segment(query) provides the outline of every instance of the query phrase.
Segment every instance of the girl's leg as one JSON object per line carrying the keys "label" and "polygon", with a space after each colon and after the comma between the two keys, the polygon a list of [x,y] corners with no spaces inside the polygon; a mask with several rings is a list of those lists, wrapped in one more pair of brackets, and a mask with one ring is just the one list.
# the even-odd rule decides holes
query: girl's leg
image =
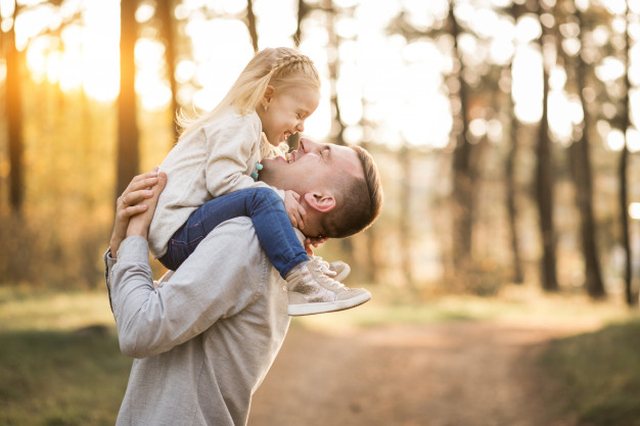
{"label": "girl's leg", "polygon": [[167,253],[159,260],[167,267],[175,270],[192,253],[203,238],[212,230],[221,223],[232,218],[243,216],[248,216],[252,219],[257,236],[261,245],[267,256],[283,278],[295,266],[309,259],[304,248],[298,239],[287,215],[282,201],[275,191],[268,188],[248,188],[220,196],[209,201],[193,212],[185,224],[174,235],[170,241]]}

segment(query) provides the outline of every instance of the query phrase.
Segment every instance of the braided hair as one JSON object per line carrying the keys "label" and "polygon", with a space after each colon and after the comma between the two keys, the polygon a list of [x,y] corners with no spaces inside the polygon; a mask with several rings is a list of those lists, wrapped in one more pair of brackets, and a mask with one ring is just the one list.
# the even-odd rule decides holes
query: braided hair
{"label": "braided hair", "polygon": [[297,53],[292,53],[281,57],[272,66],[270,72],[271,80],[286,79],[286,77],[296,73],[305,75],[310,73],[310,77],[314,80],[319,81],[318,75],[314,65],[310,59],[305,55]]}
{"label": "braided hair", "polygon": [[257,53],[246,66],[225,96],[211,112],[194,119],[185,116],[182,112],[178,114],[177,119],[178,124],[182,129],[184,134],[192,132],[213,119],[222,111],[232,107],[240,114],[247,114],[255,111],[267,88],[270,85],[277,89],[301,85],[314,88],[320,90],[320,79],[316,68],[310,58],[295,49],[286,47],[277,48],[267,48]]}

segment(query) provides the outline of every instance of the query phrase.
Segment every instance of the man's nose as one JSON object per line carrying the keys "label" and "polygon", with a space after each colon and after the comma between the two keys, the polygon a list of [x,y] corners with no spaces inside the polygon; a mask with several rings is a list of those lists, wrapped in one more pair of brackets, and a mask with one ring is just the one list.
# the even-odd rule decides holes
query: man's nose
{"label": "man's nose", "polygon": [[296,130],[299,132],[303,132],[304,130],[304,120],[300,121],[299,121],[296,127]]}
{"label": "man's nose", "polygon": [[317,144],[315,143],[311,140],[305,137],[301,137],[299,143],[300,147],[302,148],[304,152],[312,152],[317,151]]}

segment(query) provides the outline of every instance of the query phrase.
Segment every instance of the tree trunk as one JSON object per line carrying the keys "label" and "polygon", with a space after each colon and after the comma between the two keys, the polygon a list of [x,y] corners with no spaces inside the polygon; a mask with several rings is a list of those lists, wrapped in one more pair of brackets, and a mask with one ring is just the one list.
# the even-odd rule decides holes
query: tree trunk
{"label": "tree trunk", "polygon": [[[597,226],[594,215],[593,206],[593,183],[589,136],[590,122],[590,117],[586,102],[584,98],[582,88],[586,88],[586,72],[587,65],[578,53],[577,58],[576,71],[578,94],[582,105],[584,116],[582,134],[580,140],[572,144],[570,154],[574,156],[576,187],[578,207],[580,212],[580,223],[582,248],[585,265],[586,290],[592,298],[601,298],[605,295],[596,240],[596,232]],[[578,18],[581,31],[581,43],[585,44],[584,31],[580,11],[576,9],[576,17]]]}
{"label": "tree trunk", "polygon": [[[365,271],[365,278],[368,282],[377,283],[381,281],[381,276],[380,272],[381,266],[378,255],[380,251],[379,248],[382,238],[375,224],[362,233],[365,239],[364,248],[365,252],[363,256],[364,262],[360,269]],[[364,128],[369,128],[370,124],[367,122],[366,115],[368,105],[366,99],[361,99],[363,110],[363,114],[359,124]],[[371,147],[370,138],[370,132],[365,131],[363,135],[363,140],[360,146],[369,151]],[[356,257],[352,255],[352,258]]]}
{"label": "tree trunk", "polygon": [[[539,127],[539,132],[536,153],[537,164],[536,169],[536,194],[543,253],[541,264],[541,281],[543,289],[547,291],[558,291],[556,256],[556,239],[553,214],[554,172],[552,163],[551,144],[548,126],[548,94],[549,90],[547,65],[544,56],[544,39],[548,31],[541,23],[543,30],[542,35],[538,41],[543,55],[542,61],[543,73],[543,96],[542,115]],[[543,13],[542,1],[538,10],[539,14]]]}
{"label": "tree trunk", "polygon": [[460,125],[456,137],[456,143],[453,153],[453,194],[453,258],[456,269],[468,264],[471,259],[473,196],[472,167],[471,161],[472,147],[467,138],[468,130],[468,89],[464,77],[464,64],[458,46],[458,38],[460,30],[454,11],[455,1],[451,0],[448,17],[451,32],[454,42],[454,58],[459,64],[458,71],[459,89],[458,96],[460,104]]}
{"label": "tree trunk", "polygon": [[516,201],[516,191],[515,164],[517,156],[519,123],[512,108],[511,111],[510,137],[510,146],[507,157],[505,169],[506,189],[506,199],[510,240],[510,244],[512,255],[512,282],[518,284],[522,284],[524,280],[519,244],[519,235],[517,225],[517,219],[518,215]]}
{"label": "tree trunk", "polygon": [[[89,99],[83,87],[79,93],[82,116],[82,122],[80,126],[80,140],[82,156],[82,171],[87,177],[91,177],[89,181],[92,187],[96,184],[95,180],[94,167],[96,166],[93,161],[96,157],[96,144],[94,143],[93,120],[91,99]],[[95,203],[96,199],[93,191],[83,191],[84,207],[87,211],[93,211],[95,207]]]}
{"label": "tree trunk", "polygon": [[[303,0],[298,0],[298,8],[296,30],[293,39],[295,47],[298,48],[300,44],[301,38],[301,27],[304,16],[308,13],[308,8]],[[300,134],[293,134],[287,138],[287,143],[290,149],[296,149],[298,145]]]}
{"label": "tree trunk", "polygon": [[364,242],[362,246],[364,251],[363,264],[359,266],[358,270],[362,271],[362,277],[366,282],[374,284],[380,282],[379,273],[379,268],[377,258],[377,247],[379,242],[376,227],[372,226],[360,234],[359,238],[363,238]]}
{"label": "tree trunk", "polygon": [[627,144],[627,132],[630,126],[630,103],[629,94],[631,87],[629,78],[630,52],[631,45],[629,33],[630,14],[627,0],[627,6],[625,14],[626,23],[625,38],[625,69],[624,82],[625,86],[623,104],[623,131],[625,135],[625,143],[622,150],[618,167],[619,181],[619,204],[621,223],[622,245],[625,255],[625,261],[623,274],[625,293],[625,300],[628,306],[636,306],[636,300],[633,295],[631,286],[632,282],[632,254],[630,240],[630,236],[628,206],[628,184],[627,173],[629,152]]}
{"label": "tree trunk", "polygon": [[[515,113],[515,106],[511,94],[507,94],[508,100],[510,119],[510,142],[505,167],[506,193],[506,198],[510,244],[512,256],[512,282],[518,284],[522,284],[524,280],[520,250],[519,245],[519,235],[517,225],[517,219],[518,215],[516,199],[517,188],[516,188],[515,165],[518,151],[519,131],[520,125]],[[511,14],[516,24],[519,16],[516,3],[511,7]],[[509,70],[512,83],[513,81],[513,58]]]}
{"label": "tree trunk", "polygon": [[402,178],[400,181],[400,208],[399,227],[401,258],[401,268],[407,285],[410,289],[415,290],[414,285],[412,258],[411,211],[411,184],[412,180],[411,161],[411,152],[406,145],[400,149],[399,156],[400,167],[402,171]]}
{"label": "tree trunk", "polygon": [[175,78],[176,57],[175,38],[173,12],[175,6],[173,0],[165,0],[157,3],[158,7],[158,13],[161,23],[161,30],[162,38],[164,42],[166,51],[165,55],[167,67],[167,76],[171,92],[171,103],[170,108],[172,115],[172,129],[174,138],[171,144],[171,148],[175,143],[179,136],[178,127],[174,121],[178,110],[177,91],[178,90]]}
{"label": "tree trunk", "polygon": [[304,0],[298,0],[298,10],[297,17],[296,30],[293,37],[294,45],[297,47],[299,47],[301,40],[301,30],[302,22],[304,18],[309,11],[309,7],[306,4]]}
{"label": "tree trunk", "polygon": [[24,146],[23,133],[22,96],[21,67],[22,56],[17,49],[15,42],[15,21],[18,14],[18,5],[15,3],[13,19],[14,23],[6,34],[6,79],[5,83],[6,91],[6,110],[8,122],[9,163],[10,167],[9,178],[9,201],[12,212],[18,216],[22,214],[24,198],[24,179],[23,156]]}
{"label": "tree trunk", "polygon": [[323,7],[327,16],[327,20],[328,48],[334,52],[329,58],[328,64],[330,91],[330,100],[332,108],[332,125],[330,137],[333,142],[339,145],[345,145],[344,136],[345,125],[342,121],[337,90],[337,81],[339,77],[340,65],[339,49],[341,40],[335,30],[335,20],[336,10],[334,9],[332,0],[323,0]]}
{"label": "tree trunk", "polygon": [[253,8],[253,0],[247,0],[247,18],[246,23],[251,39],[254,52],[258,52],[259,46],[258,40],[258,36],[256,24],[256,19]]}
{"label": "tree trunk", "polygon": [[120,93],[118,99],[118,142],[116,198],[123,192],[133,177],[138,173],[139,163],[139,153],[138,149],[139,135],[136,119],[137,113],[135,89],[135,67],[134,50],[136,39],[136,22],[134,17],[137,5],[137,0],[121,0],[120,61]]}

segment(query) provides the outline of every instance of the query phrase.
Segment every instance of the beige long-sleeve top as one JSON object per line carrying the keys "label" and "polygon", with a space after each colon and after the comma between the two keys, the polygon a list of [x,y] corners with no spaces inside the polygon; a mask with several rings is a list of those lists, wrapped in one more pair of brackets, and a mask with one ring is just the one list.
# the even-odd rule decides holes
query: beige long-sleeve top
{"label": "beige long-sleeve top", "polygon": [[[231,108],[219,114],[217,118],[196,131],[183,135],[160,165],[160,169],[168,174],[168,182],[160,197],[149,231],[149,245],[152,252],[158,258],[165,254],[169,240],[173,235],[187,220],[191,213],[203,204],[215,197],[245,188],[256,187],[271,187],[264,183],[255,180],[250,176],[256,169],[256,163],[273,153],[273,148],[263,135],[261,122],[256,112],[241,116]],[[276,190],[282,199],[285,192]]]}
{"label": "beige long-sleeve top", "polygon": [[106,253],[107,281],[121,352],[134,358],[126,391],[117,419],[117,425],[185,425],[241,426],[247,424],[252,396],[264,378],[281,347],[290,322],[287,312],[287,293],[283,288],[285,283],[271,264],[260,246],[250,219],[242,217],[224,222],[207,235],[194,251],[177,270],[158,286],[154,286],[148,259],[147,241],[140,237],[129,237],[121,243],[116,262]]}

